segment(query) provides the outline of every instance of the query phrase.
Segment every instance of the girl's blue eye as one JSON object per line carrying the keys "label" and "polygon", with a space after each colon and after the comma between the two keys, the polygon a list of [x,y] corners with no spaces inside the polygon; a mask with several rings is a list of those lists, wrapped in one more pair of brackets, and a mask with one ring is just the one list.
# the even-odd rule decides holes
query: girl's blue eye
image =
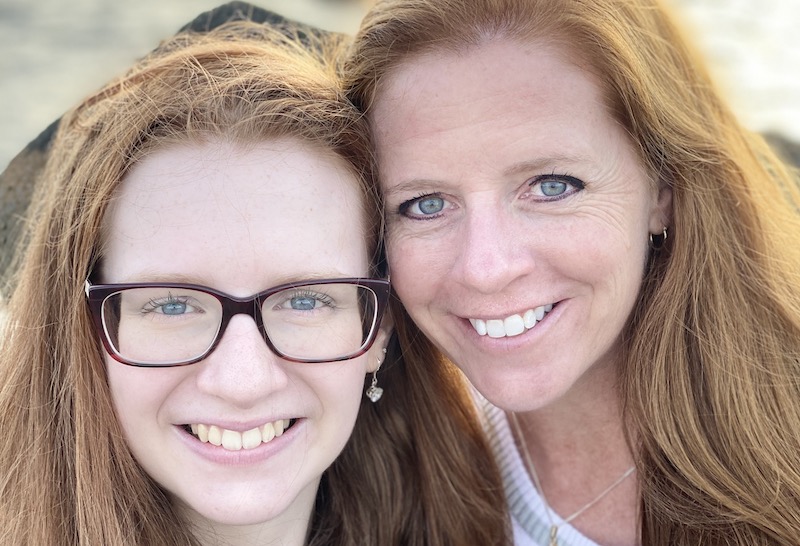
{"label": "girl's blue eye", "polygon": [[315,308],[318,302],[316,298],[309,296],[302,296],[300,297],[295,297],[290,300],[290,304],[292,309],[297,310],[311,310]]}
{"label": "girl's blue eye", "polygon": [[293,290],[287,293],[281,291],[280,295],[283,296],[278,304],[275,308],[288,309],[295,311],[312,311],[319,310],[324,307],[335,308],[336,301],[329,295],[320,291],[304,290]]}
{"label": "girl's blue eye", "polygon": [[178,296],[168,294],[163,297],[151,299],[142,308],[142,312],[146,314],[152,313],[156,315],[174,316],[178,316],[202,312],[202,308],[190,297]]}
{"label": "girl's blue eye", "polygon": [[160,306],[161,312],[166,315],[179,315],[185,313],[188,307],[185,302],[174,301],[176,302],[172,302],[166,303]]}

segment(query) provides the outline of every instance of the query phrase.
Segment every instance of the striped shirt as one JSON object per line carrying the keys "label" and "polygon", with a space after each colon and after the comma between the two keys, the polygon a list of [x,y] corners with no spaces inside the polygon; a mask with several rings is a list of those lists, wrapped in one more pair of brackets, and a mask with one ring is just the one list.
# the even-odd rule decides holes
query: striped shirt
{"label": "striped shirt", "polygon": [[501,472],[512,520],[515,546],[549,546],[551,521],[558,526],[558,546],[600,546],[581,534],[558,515],[548,510],[531,479],[516,447],[505,412],[490,403],[476,392],[475,398],[484,429]]}

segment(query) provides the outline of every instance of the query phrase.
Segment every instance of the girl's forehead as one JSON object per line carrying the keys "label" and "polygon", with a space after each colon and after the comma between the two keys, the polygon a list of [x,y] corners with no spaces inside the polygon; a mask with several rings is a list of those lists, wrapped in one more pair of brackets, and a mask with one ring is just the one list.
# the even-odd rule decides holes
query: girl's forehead
{"label": "girl's forehead", "polygon": [[[362,276],[368,261],[366,255],[366,223],[361,190],[346,164],[293,141],[271,141],[243,150],[228,144],[189,145],[159,150],[140,162],[122,182],[119,193],[105,220],[106,233],[104,271],[107,282],[121,282],[141,274],[219,276],[219,272],[261,271],[263,275],[298,277],[303,275]],[[256,291],[271,283],[264,277],[251,289]]]}

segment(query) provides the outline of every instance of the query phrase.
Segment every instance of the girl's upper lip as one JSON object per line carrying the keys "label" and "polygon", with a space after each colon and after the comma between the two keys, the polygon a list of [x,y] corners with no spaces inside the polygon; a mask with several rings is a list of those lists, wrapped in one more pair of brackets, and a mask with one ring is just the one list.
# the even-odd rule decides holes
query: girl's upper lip
{"label": "girl's upper lip", "polygon": [[289,421],[292,420],[298,420],[303,418],[297,415],[289,416],[261,419],[235,420],[222,420],[217,417],[207,419],[199,418],[189,418],[189,420],[176,422],[174,426],[179,426],[195,424],[201,424],[218,427],[223,429],[240,432],[246,432],[255,428],[260,427],[268,423],[273,423],[281,419]]}

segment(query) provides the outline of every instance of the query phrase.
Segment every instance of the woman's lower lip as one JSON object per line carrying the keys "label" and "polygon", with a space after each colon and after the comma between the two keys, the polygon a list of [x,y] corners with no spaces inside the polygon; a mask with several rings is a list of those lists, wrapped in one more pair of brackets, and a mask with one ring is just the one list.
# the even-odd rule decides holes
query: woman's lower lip
{"label": "woman's lower lip", "polygon": [[225,465],[249,465],[265,461],[277,455],[296,440],[300,428],[304,427],[306,423],[305,419],[297,419],[292,426],[285,431],[282,435],[251,449],[229,450],[208,442],[203,442],[189,432],[182,426],[176,425],[175,428],[181,441],[197,456],[211,463]]}

